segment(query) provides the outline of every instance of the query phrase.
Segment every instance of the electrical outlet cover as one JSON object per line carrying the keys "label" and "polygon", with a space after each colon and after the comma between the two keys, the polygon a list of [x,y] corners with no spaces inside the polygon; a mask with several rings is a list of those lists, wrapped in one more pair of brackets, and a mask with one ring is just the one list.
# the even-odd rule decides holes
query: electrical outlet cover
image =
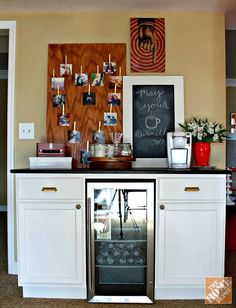
{"label": "electrical outlet cover", "polygon": [[19,139],[34,139],[34,123],[19,123]]}

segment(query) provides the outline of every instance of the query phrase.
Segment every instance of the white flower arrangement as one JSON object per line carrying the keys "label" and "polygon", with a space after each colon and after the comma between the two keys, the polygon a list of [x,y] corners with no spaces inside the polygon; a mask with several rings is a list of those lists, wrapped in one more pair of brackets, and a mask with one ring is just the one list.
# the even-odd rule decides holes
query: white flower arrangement
{"label": "white flower arrangement", "polygon": [[215,142],[223,142],[223,141],[226,136],[226,134],[227,130],[225,129],[224,128],[222,124],[219,124],[215,122],[208,121],[207,117],[205,120],[194,118],[194,119],[190,121],[183,124],[179,124],[181,128],[182,128],[187,132],[191,132],[192,134],[192,138],[193,142],[206,142],[210,143]]}

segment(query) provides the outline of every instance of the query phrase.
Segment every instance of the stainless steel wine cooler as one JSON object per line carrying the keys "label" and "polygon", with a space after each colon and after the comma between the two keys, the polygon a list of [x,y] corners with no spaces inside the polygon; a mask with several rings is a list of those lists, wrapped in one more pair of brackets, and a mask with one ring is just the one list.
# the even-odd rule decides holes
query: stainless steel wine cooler
{"label": "stainless steel wine cooler", "polygon": [[154,180],[142,180],[105,180],[101,181],[97,180],[86,180],[87,204],[87,212],[88,266],[88,301],[95,302],[146,303],[152,303],[153,299],[154,255],[154,198],[155,184]]}

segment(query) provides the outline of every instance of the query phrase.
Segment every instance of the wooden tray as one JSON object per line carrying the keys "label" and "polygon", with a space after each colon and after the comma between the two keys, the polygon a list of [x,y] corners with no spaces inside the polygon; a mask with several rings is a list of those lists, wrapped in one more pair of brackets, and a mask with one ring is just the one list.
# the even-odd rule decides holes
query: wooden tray
{"label": "wooden tray", "polygon": [[90,162],[91,160],[90,167],[93,169],[128,169],[132,168],[132,161],[135,161],[135,158],[130,156],[123,156],[121,157],[110,157],[112,158],[104,157],[90,157]]}

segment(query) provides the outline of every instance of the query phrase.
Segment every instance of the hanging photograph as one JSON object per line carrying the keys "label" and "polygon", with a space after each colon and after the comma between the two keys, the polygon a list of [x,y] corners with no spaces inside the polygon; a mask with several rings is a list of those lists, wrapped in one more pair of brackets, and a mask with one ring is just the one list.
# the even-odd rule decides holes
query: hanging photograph
{"label": "hanging photograph", "polygon": [[122,88],[122,76],[109,76],[109,88],[111,89],[115,88],[115,84],[117,88]]}
{"label": "hanging photograph", "polygon": [[90,152],[86,150],[81,150],[80,153],[80,163],[85,164],[89,164],[90,162]]}
{"label": "hanging photograph", "polygon": [[60,64],[60,76],[64,76],[63,77],[67,76],[71,76],[72,74],[72,64]]}
{"label": "hanging photograph", "polygon": [[112,112],[112,113],[105,112],[104,115],[104,126],[117,126],[117,113]]}
{"label": "hanging photograph", "polygon": [[64,78],[62,77],[53,77],[51,80],[51,89],[56,90],[58,90],[59,87],[59,90],[64,90]]}
{"label": "hanging photograph", "polygon": [[96,103],[96,94],[95,92],[87,93],[89,92],[84,92],[83,95],[83,105],[95,105]]}
{"label": "hanging photograph", "polygon": [[70,126],[70,114],[68,113],[58,113],[57,116],[57,125],[60,126]]}
{"label": "hanging photograph", "polygon": [[75,86],[87,86],[88,84],[88,75],[84,73],[80,74],[81,73],[76,73],[75,76]]}
{"label": "hanging photograph", "polygon": [[108,93],[108,103],[113,105],[116,106],[120,106],[121,93]]}
{"label": "hanging photograph", "polygon": [[131,48],[131,72],[165,72],[165,22],[164,18],[131,18],[130,22]]}
{"label": "hanging photograph", "polygon": [[68,130],[68,143],[80,143],[80,131],[74,130]]}
{"label": "hanging photograph", "polygon": [[112,75],[116,73],[116,62],[104,62],[103,65],[103,71],[104,73],[110,75],[108,74]]}
{"label": "hanging photograph", "polygon": [[106,142],[106,135],[105,131],[94,131],[93,134],[93,138],[94,144],[105,144]]}
{"label": "hanging photograph", "polygon": [[56,94],[58,95],[53,95],[53,107],[62,107],[62,105],[65,105],[66,101],[66,95],[64,94],[58,94],[60,95]]}
{"label": "hanging photograph", "polygon": [[104,86],[104,73],[92,73],[91,76],[91,85],[94,86]]}

